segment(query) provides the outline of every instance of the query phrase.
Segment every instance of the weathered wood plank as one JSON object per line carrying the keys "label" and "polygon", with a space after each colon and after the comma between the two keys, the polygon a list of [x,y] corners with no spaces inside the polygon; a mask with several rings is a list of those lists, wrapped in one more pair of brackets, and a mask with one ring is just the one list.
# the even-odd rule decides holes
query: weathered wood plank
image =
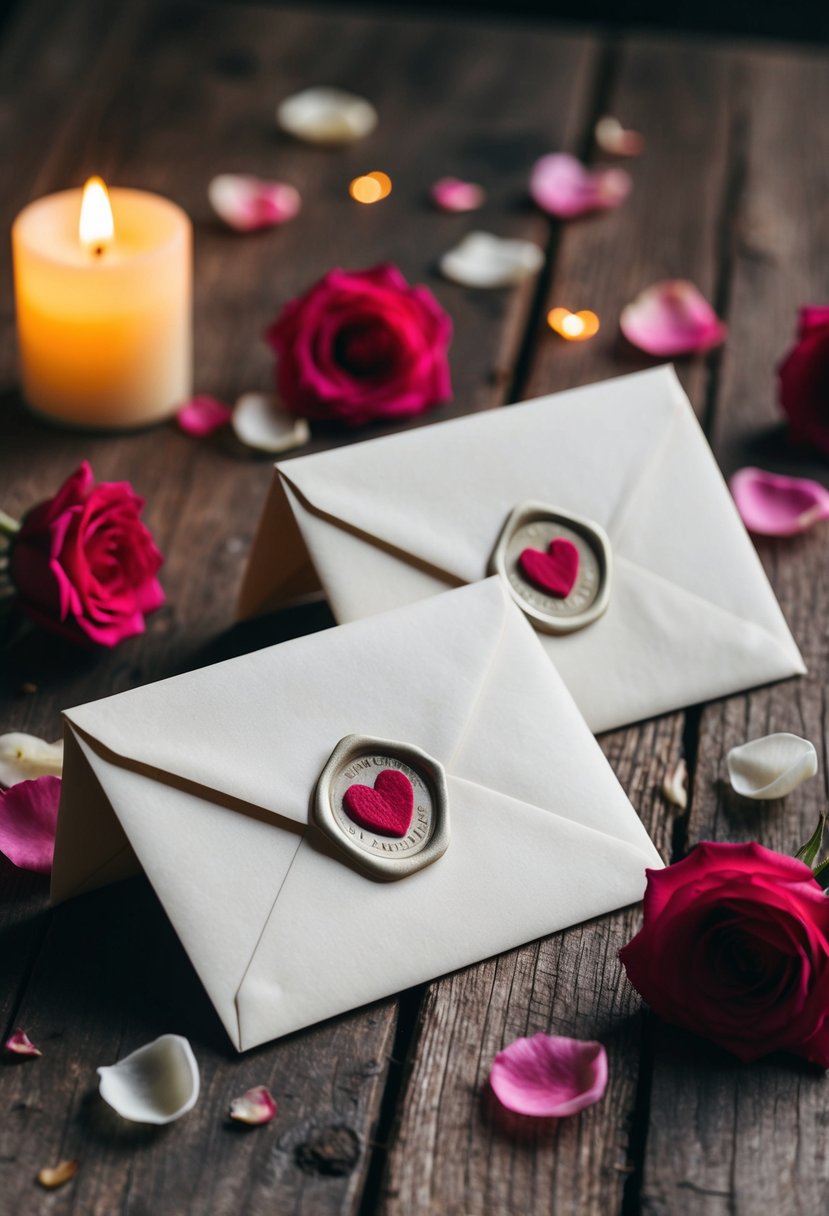
{"label": "weathered wood plank", "polygon": [[[516,293],[478,295],[437,283],[434,261],[471,224],[431,213],[423,197],[430,182],[447,171],[484,180],[491,202],[477,221],[505,233],[546,236],[547,224],[523,205],[527,166],[549,143],[566,141],[579,126],[593,48],[589,41],[525,27],[467,25],[458,21],[392,19],[196,3],[130,5],[129,24],[103,20],[96,0],[85,0],[70,11],[77,45],[62,81],[62,107],[25,113],[29,124],[5,147],[24,167],[19,186],[0,193],[0,214],[7,223],[26,198],[101,172],[112,181],[159,190],[183,203],[196,221],[197,387],[227,398],[270,383],[271,361],[259,336],[282,302],[334,264],[361,266],[392,258],[413,279],[430,281],[455,319],[455,402],[434,417],[493,405],[502,400],[521,336],[527,297]],[[40,1212],[44,1198],[31,1181],[37,1167],[74,1153],[84,1162],[75,1182],[48,1200],[53,1211],[252,1213],[273,1205],[314,1215],[357,1211],[394,1037],[396,1003],[392,1000],[238,1059],[232,1055],[189,966],[145,883],[107,890],[47,914],[35,879],[16,953],[14,889],[4,885],[0,932],[4,963],[0,1012],[43,1040],[46,1057],[29,1068],[0,1069],[0,1102],[14,1114],[0,1126],[0,1194],[16,1213]],[[101,479],[129,478],[148,499],[147,518],[166,554],[167,606],[148,623],[148,633],[106,656],[75,656],[37,636],[18,646],[0,673],[0,728],[57,734],[60,708],[330,623],[323,613],[289,615],[227,634],[245,554],[270,477],[269,462],[246,459],[224,439],[196,445],[170,427],[125,438],[87,437],[53,431],[25,413],[16,399],[10,324],[0,342],[0,382],[9,385],[0,414],[0,480],[5,508],[14,513],[50,491],[86,455]],[[95,1096],[95,1067],[162,1031],[176,1028],[190,1035],[204,1071],[205,1096],[186,1122],[160,1133],[115,1128]],[[368,143],[333,155],[298,146],[276,135],[271,116],[276,101],[299,86],[328,80],[376,98],[382,123]],[[235,169],[295,181],[304,195],[303,213],[291,227],[246,240],[221,231],[208,214],[204,188],[213,173]],[[277,1124],[247,1137],[227,1128],[222,1117],[227,1100],[253,1082],[271,1083],[282,1107]],[[15,85],[36,79],[40,53],[63,65],[60,47],[40,50],[34,15],[5,46]],[[348,179],[374,166],[393,174],[395,191],[384,205],[361,209],[346,197]],[[30,926],[47,931],[42,951],[35,950]],[[3,112],[20,121],[10,87]],[[8,275],[4,273],[4,315],[11,321]],[[92,82],[82,85],[86,61],[95,59]],[[18,695],[24,681],[38,685],[35,696]],[[341,442],[331,430],[318,443]]]}
{"label": "weathered wood plank", "polygon": [[[403,1099],[399,1127],[391,1150],[380,1211],[390,1216],[426,1211],[435,1216],[524,1216],[529,1213],[588,1214],[618,1211],[629,1172],[628,1137],[636,1103],[639,1032],[635,998],[624,979],[615,954],[631,934],[639,910],[629,909],[542,940],[444,979],[429,987]],[[506,1114],[494,1100],[485,1083],[493,1057],[508,1041],[540,1031],[601,1040],[608,1050],[610,1079],[604,1102],[574,1119],[539,1121]],[[682,719],[674,714],[636,730],[618,732],[603,738],[606,752],[663,855],[669,855],[674,816],[660,794],[665,769],[680,755]]]}
{"label": "weathered wood plank", "polygon": [[[614,956],[638,926],[639,910],[627,910],[570,931],[432,987],[386,1180],[388,1216],[426,1209],[449,1216],[500,1216],[519,1212],[602,1213],[620,1211],[627,1178],[635,1201],[639,1145],[630,1144],[636,1114],[641,1050],[635,999]],[[690,277],[712,297],[719,291],[719,212],[727,185],[729,56],[714,49],[661,40],[636,41],[609,62],[607,88],[595,92],[603,108],[643,131],[649,144],[646,155],[629,166],[634,178],[634,193],[616,213],[568,225],[562,232],[549,296],[537,322],[536,341],[523,391],[525,398],[651,365],[652,361],[627,347],[617,332],[620,308],[643,287],[664,276]],[[556,1128],[503,1127],[479,1096],[492,1056],[513,1037],[539,1029],[603,1040],[609,1048],[611,1085],[603,1104]],[[610,736],[603,741],[616,772],[667,860],[671,857],[674,819],[659,793],[662,777],[682,750],[684,715],[678,714]],[[568,345],[545,328],[544,312],[555,304],[597,310],[604,324],[596,340]],[[708,368],[699,358],[682,361],[679,372],[699,412],[704,413]]]}
{"label": "weathered wood plank", "polygon": [[[827,300],[829,277],[820,253],[829,242],[829,216],[823,203],[828,182],[829,135],[809,118],[829,105],[829,56],[742,56],[733,73],[739,141],[733,152],[737,186],[729,226],[730,281],[728,286],[730,339],[724,353],[715,413],[714,446],[727,472],[748,463],[827,479],[825,463],[788,449],[776,409],[774,366],[791,342],[798,305]],[[642,1209],[653,1216],[682,1212],[691,1216],[744,1216],[762,1210],[793,1216],[826,1210],[829,1199],[826,1128],[826,1081],[817,1071],[781,1057],[747,1067],[685,1034],[657,1026]],[[827,801],[826,685],[829,674],[825,624],[829,607],[829,541],[825,532],[817,531],[795,541],[763,542],[757,547],[809,666],[809,677],[710,705],[702,714],[694,794],[687,842],[752,840],[789,854],[809,835]],[[779,729],[811,738],[820,755],[821,773],[781,802],[752,804],[735,796],[727,782],[725,756],[730,746]]]}

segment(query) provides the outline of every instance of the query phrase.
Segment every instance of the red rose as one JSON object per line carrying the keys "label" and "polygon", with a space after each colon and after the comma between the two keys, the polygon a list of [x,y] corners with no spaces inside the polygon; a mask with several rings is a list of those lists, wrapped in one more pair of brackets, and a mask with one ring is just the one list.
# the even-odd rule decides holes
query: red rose
{"label": "red rose", "polygon": [[682,861],[661,871],[649,871],[642,930],[619,953],[632,984],[660,1017],[713,1040],[747,1062],[778,1049],[792,1052],[826,1068],[829,1062],[829,901],[807,865],[754,844],[702,843]]}
{"label": "red rose", "polygon": [[829,456],[829,307],[805,307],[800,310],[798,342],[778,367],[781,405],[789,420],[789,432],[793,441],[813,445]]}
{"label": "red rose", "polygon": [[139,519],[144,503],[128,483],[102,483],[96,486],[89,462],[84,462],[52,498],[28,511],[11,544],[10,572],[23,612],[37,624],[75,640],[111,646],[144,630],[144,616],[160,607],[165,597],[156,575],[163,561],[149,531]]}
{"label": "red rose", "polygon": [[265,336],[277,355],[276,383],[285,407],[298,416],[358,425],[376,418],[390,418],[416,414],[452,395],[447,353],[452,331],[451,320],[425,286],[411,287],[396,267],[387,265],[352,273],[337,269],[328,273],[303,296],[289,302]]}

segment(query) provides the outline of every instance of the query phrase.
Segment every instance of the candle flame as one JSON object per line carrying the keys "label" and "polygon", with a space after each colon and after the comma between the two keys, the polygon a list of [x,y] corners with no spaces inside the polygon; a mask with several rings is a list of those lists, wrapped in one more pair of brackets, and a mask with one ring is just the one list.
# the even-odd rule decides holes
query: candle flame
{"label": "candle flame", "polygon": [[356,178],[349,184],[349,192],[352,198],[359,202],[366,204],[371,204],[385,198],[391,193],[392,183],[390,178],[385,172],[376,170]]}
{"label": "candle flame", "polygon": [[599,319],[596,314],[588,310],[572,313],[567,309],[559,307],[553,309],[548,313],[547,320],[549,327],[568,341],[581,341],[592,337],[598,332],[600,325]]}
{"label": "candle flame", "polygon": [[79,224],[79,237],[82,244],[88,249],[98,255],[102,254],[107,245],[112,241],[114,234],[114,221],[108,193],[105,183],[100,177],[93,176],[86,183],[83,190]]}

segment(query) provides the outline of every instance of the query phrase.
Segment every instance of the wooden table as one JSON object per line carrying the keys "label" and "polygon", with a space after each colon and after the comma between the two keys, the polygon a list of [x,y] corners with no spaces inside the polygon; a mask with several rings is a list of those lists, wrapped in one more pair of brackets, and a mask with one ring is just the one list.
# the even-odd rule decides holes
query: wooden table
{"label": "wooden table", "polygon": [[[693,278],[731,326],[724,350],[678,361],[680,375],[726,472],[746,462],[826,477],[825,467],[786,451],[775,403],[774,365],[790,342],[798,304],[827,301],[829,230],[829,57],[807,50],[565,32],[547,26],[235,4],[35,0],[19,6],[0,39],[3,228],[27,200],[97,174],[173,196],[195,218],[197,389],[228,399],[271,383],[271,360],[260,335],[283,302],[332,266],[396,261],[412,280],[428,282],[455,320],[453,404],[431,415],[435,421],[648,366],[617,334],[619,309],[645,285],[669,275]],[[644,1014],[615,956],[641,923],[635,906],[237,1057],[145,879],[103,890],[49,912],[44,881],[2,862],[0,870],[0,1027],[24,1026],[44,1051],[40,1062],[0,1068],[0,1211],[6,1216],[45,1212],[97,1216],[239,1216],[260,1213],[513,1216],[541,1213],[739,1216],[825,1212],[829,1198],[827,1084],[816,1072],[779,1058],[748,1067]],[[30,417],[17,397],[9,258],[2,247],[0,459],[3,508],[14,514],[50,492],[86,456],[100,479],[130,479],[147,498],[147,517],[166,555],[167,606],[150,620],[147,633],[107,655],[72,654],[42,636],[31,636],[3,659],[1,728],[58,736],[60,709],[332,623],[324,608],[233,626],[234,600],[271,469],[221,437],[196,443],[171,426],[124,438],[61,434]],[[691,709],[603,737],[602,745],[666,859],[679,859],[698,839],[750,840],[789,852],[810,832],[825,801],[825,772],[779,804],[738,803],[722,779],[729,746],[778,728],[810,737],[825,760],[829,535],[824,528],[795,541],[761,544],[761,555],[811,670],[808,678]],[[503,1119],[484,1095],[490,1059],[509,1039],[539,1030],[602,1039],[610,1054],[610,1087],[602,1104],[557,1125]],[[647,135],[647,153],[633,164],[634,194],[616,213],[563,227],[550,223],[527,204],[527,171],[538,154],[560,148],[589,155],[595,118],[609,111]],[[186,1120],[162,1130],[120,1124],[97,1096],[95,1069],[166,1030],[190,1037],[202,1068],[202,1100]],[[373,97],[382,121],[370,143],[332,154],[289,143],[274,130],[274,103],[307,83],[337,83]],[[435,259],[472,226],[535,239],[547,248],[546,267],[535,287],[477,295],[438,279]],[[303,194],[303,214],[284,230],[242,239],[218,228],[205,201],[211,175],[246,170],[295,182]],[[490,201],[475,218],[438,216],[424,198],[431,181],[448,172],[486,183]],[[244,1134],[223,1117],[229,1098],[262,1082],[279,1098],[278,1120]],[[552,303],[596,309],[604,324],[593,342],[567,345],[547,331],[543,316]],[[394,194],[378,207],[360,207],[346,196],[349,178],[375,166],[393,175]],[[664,771],[683,753],[691,769],[691,808],[683,814],[659,794]],[[49,1196],[34,1184],[37,1169],[75,1155],[82,1163],[75,1181]],[[315,448],[343,441],[334,431],[318,431]]]}

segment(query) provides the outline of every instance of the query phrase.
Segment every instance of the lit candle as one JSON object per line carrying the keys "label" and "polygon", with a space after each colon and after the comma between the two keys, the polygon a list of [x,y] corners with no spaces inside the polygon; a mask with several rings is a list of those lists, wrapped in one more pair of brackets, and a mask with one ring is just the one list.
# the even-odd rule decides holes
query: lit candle
{"label": "lit candle", "polygon": [[192,228],[188,217],[178,206],[159,196],[131,189],[114,189],[109,196],[101,179],[92,177],[83,190],[69,190],[34,201],[17,216],[12,229],[13,263],[23,396],[35,411],[69,425],[121,429],[150,424],[168,416],[192,393]]}
{"label": "lit candle", "polygon": [[561,307],[551,309],[547,316],[547,322],[551,329],[567,340],[572,341],[583,341],[592,337],[597,333],[600,327],[599,317],[593,312],[586,310],[575,313]]}

